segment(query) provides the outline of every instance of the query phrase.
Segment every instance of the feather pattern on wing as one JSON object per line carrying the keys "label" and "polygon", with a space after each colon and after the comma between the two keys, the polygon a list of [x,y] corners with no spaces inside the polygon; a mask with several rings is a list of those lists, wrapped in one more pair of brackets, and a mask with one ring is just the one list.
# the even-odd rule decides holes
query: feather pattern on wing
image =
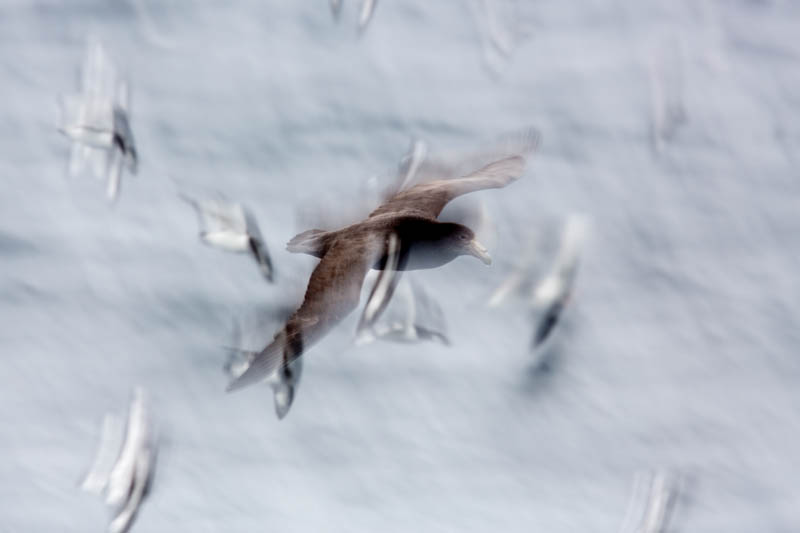
{"label": "feather pattern on wing", "polygon": [[236,390],[263,379],[277,369],[291,363],[358,306],[362,282],[367,272],[383,254],[385,245],[383,237],[366,231],[346,241],[334,242],[311,275],[302,305],[289,319],[283,329],[278,332],[272,342],[257,355],[248,369],[228,386],[228,391]]}

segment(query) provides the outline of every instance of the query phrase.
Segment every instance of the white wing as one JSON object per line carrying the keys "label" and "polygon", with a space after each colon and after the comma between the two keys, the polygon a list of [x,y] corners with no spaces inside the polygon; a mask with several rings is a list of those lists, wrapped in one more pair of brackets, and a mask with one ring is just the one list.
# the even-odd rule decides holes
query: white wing
{"label": "white wing", "polygon": [[114,70],[102,46],[98,41],[90,41],[81,71],[81,93],[77,96],[64,97],[61,102],[62,114],[60,130],[73,140],[68,173],[73,176],[80,174],[88,167],[98,179],[105,177],[108,164],[108,150],[112,147],[113,133],[113,108],[115,80]]}
{"label": "white wing", "polygon": [[518,155],[526,157],[534,152],[539,147],[541,137],[539,131],[533,127],[529,127],[505,133],[482,145],[486,147],[480,150],[440,152],[435,156],[427,155],[418,165],[415,177],[417,183],[440,179],[461,177],[502,158]]}
{"label": "white wing", "polygon": [[377,0],[363,0],[360,14],[359,19],[359,30],[363,31],[369,23],[373,15]]}
{"label": "white wing", "polygon": [[85,491],[92,493],[99,494],[107,485],[111,471],[114,465],[114,461],[119,453],[122,440],[123,426],[120,418],[112,414],[108,414],[104,417],[100,443],[93,463],[86,476],[81,484],[81,488]]}
{"label": "white wing", "polygon": [[122,167],[124,157],[120,149],[114,146],[111,151],[110,159],[108,165],[108,173],[107,196],[113,202],[118,196],[120,184]]}
{"label": "white wing", "polygon": [[143,389],[137,387],[134,392],[134,396],[130,406],[126,436],[120,455],[109,477],[108,490],[106,504],[117,507],[126,501],[136,474],[137,458],[145,447],[148,437],[149,425],[146,402]]}
{"label": "white wing", "polygon": [[553,302],[564,298],[571,291],[578,268],[580,254],[587,231],[587,218],[581,215],[572,215],[568,220],[563,231],[560,248],[549,274],[535,287],[533,294],[534,304],[538,306],[548,306]]}
{"label": "white wing", "polygon": [[112,113],[116,87],[116,77],[114,68],[101,44],[96,41],[91,41],[88,46],[87,56],[83,69],[83,82],[82,86],[83,106],[79,114],[79,125],[105,130],[113,130],[113,120]]}
{"label": "white wing", "polygon": [[181,193],[181,198],[194,207],[198,216],[201,231],[209,232],[226,231],[244,234],[247,232],[247,217],[244,209],[241,205],[227,201],[223,199],[210,199],[198,200]]}
{"label": "white wing", "polygon": [[370,331],[389,303],[402,274],[402,270],[398,269],[400,261],[400,242],[396,234],[390,233],[387,248],[387,259],[383,269],[379,273],[378,277],[363,310],[356,332],[357,342],[360,337]]}
{"label": "white wing", "polygon": [[109,525],[109,532],[114,533],[121,533],[128,530],[146,494],[154,464],[155,454],[154,450],[148,447],[142,450],[136,458],[132,483],[129,496],[123,508]]}
{"label": "white wing", "polygon": [[244,210],[241,205],[220,200],[209,200],[200,203],[203,205],[203,213],[207,224],[221,230],[233,231],[238,233],[245,234],[247,230],[247,224]]}
{"label": "white wing", "polygon": [[662,533],[668,530],[668,526],[683,484],[681,475],[663,469],[659,469],[653,472],[647,471],[637,472],[634,478],[634,486],[620,533]]}

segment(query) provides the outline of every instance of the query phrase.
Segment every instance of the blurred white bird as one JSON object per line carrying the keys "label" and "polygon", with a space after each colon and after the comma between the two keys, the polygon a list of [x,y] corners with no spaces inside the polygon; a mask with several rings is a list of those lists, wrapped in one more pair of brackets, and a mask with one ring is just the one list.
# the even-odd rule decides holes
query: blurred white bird
{"label": "blurred white bird", "polygon": [[429,296],[421,286],[410,279],[402,278],[398,284],[391,300],[388,304],[383,314],[368,327],[364,327],[357,333],[355,342],[360,345],[379,340],[413,343],[428,340],[436,340],[445,345],[450,345],[444,314],[438,303]]}
{"label": "blurred white bird", "polygon": [[534,283],[534,275],[536,271],[537,249],[535,236],[531,241],[516,267],[492,293],[487,303],[488,307],[497,307],[506,302],[509,297],[529,291],[530,297],[529,304],[534,313],[535,323],[531,349],[536,350],[549,338],[560,319],[571,296],[579,262],[580,254],[587,230],[587,219],[582,215],[570,215],[563,229],[558,253],[548,272],[538,283]]}
{"label": "blurred white bird", "polygon": [[665,469],[659,469],[652,472],[648,471],[637,472],[634,479],[634,486],[626,515],[619,533],[664,533],[669,530],[668,527],[683,485],[681,476]]}
{"label": "blurred white bird", "polygon": [[252,254],[263,276],[270,282],[274,282],[274,271],[271,259],[255,218],[249,210],[240,204],[221,199],[197,200],[181,193],[180,197],[196,209],[201,227],[199,237],[205,244],[230,252]]}
{"label": "blurred white bird", "polygon": [[[363,33],[370,21],[373,15],[378,0],[362,0],[361,7],[359,14],[358,25],[358,29],[360,33]],[[329,4],[333,17],[338,20],[342,8],[343,0],[330,0]]]}
{"label": "blurred white bird", "polygon": [[359,17],[358,25],[359,31],[364,31],[369,23],[373,15],[377,2],[377,0],[363,0]]}
{"label": "blurred white bird", "polygon": [[82,71],[81,95],[61,97],[62,123],[58,129],[72,141],[69,169],[70,176],[77,176],[88,163],[96,177],[108,179],[107,194],[112,201],[118,196],[123,164],[133,175],[138,169],[138,156],[129,120],[130,107],[128,83],[124,81],[117,81],[114,68],[101,44],[97,42],[89,42],[87,56]]}
{"label": "blurred white bird", "polygon": [[117,458],[122,444],[123,430],[122,420],[117,416],[110,413],[104,417],[100,443],[92,466],[80,486],[84,491],[99,495],[107,485],[109,477]]}
{"label": "blurred white bird", "polygon": [[578,267],[580,255],[587,229],[587,219],[581,215],[571,215],[567,221],[563,230],[559,252],[549,272],[533,290],[532,299],[533,308],[538,315],[538,319],[532,342],[532,348],[535,349],[544,343],[552,333],[562,314],[571,296]]}
{"label": "blurred white bird", "polygon": [[[157,451],[156,440],[153,433],[145,393],[142,388],[136,387],[134,392],[130,407],[124,441],[122,437],[122,428],[118,418],[108,414],[104,420],[101,442],[96,459],[81,486],[86,491],[99,494],[105,489],[106,493],[106,504],[116,510],[116,515],[109,525],[109,532],[120,533],[128,530],[132,524],[140,506],[147,494],[152,481]],[[112,467],[109,459],[117,455]]]}

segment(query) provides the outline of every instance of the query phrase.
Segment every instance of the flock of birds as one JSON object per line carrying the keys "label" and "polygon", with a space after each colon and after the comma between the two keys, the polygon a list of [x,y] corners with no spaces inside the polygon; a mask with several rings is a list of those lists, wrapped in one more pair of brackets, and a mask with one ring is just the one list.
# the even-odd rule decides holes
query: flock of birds
{"label": "flock of birds", "polygon": [[[468,225],[437,220],[444,207],[457,197],[482,190],[509,186],[523,175],[527,158],[538,148],[539,134],[528,128],[500,140],[487,149],[452,158],[430,158],[426,143],[417,139],[387,183],[365,182],[366,189],[372,188],[373,209],[366,217],[336,229],[309,229],[289,240],[287,251],[311,255],[320,259],[310,278],[301,306],[280,316],[284,323],[267,345],[258,351],[242,347],[244,334],[238,321],[234,325],[235,339],[224,367],[230,378],[229,391],[265,382],[272,388],[276,415],[280,420],[287,415],[296,396],[306,352],[359,306],[363,286],[371,287],[359,320],[354,340],[358,345],[379,340],[407,343],[432,341],[451,345],[443,309],[420,282],[406,273],[413,270],[437,268],[465,254],[491,265],[489,253]],[[61,99],[63,115],[59,129],[72,143],[68,168],[70,176],[88,173],[106,181],[107,197],[113,202],[119,197],[124,169],[135,175],[139,160],[131,126],[129,84],[119,80],[102,44],[90,41],[82,72],[81,93]],[[157,452],[157,439],[148,411],[145,390],[135,389],[125,430],[119,417],[106,415],[98,454],[81,487],[90,493],[105,494],[105,502],[116,511],[108,529],[115,533],[129,529],[151,485]],[[559,249],[548,271],[542,277],[535,268],[541,251],[534,244],[489,298],[487,306],[496,307],[524,294],[534,318],[530,347],[537,354],[545,353],[571,299],[588,226],[587,217],[574,213],[564,223]],[[199,221],[199,238],[204,244],[228,252],[250,254],[266,282],[276,282],[273,262],[254,215],[246,207],[221,195],[211,198],[195,198],[182,193],[179,197],[195,210]],[[661,474],[651,476],[642,506],[646,509],[634,527],[636,531],[660,531],[668,516],[678,485]],[[362,30],[372,17],[375,0],[364,0],[358,25]],[[480,234],[488,232],[484,206],[477,215],[469,213]],[[342,0],[331,0],[331,11],[338,17]]]}

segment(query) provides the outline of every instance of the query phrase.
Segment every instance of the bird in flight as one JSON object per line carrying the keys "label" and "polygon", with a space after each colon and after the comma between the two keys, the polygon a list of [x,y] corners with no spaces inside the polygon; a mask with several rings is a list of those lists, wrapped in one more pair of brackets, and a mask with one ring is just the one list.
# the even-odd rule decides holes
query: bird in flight
{"label": "bird in flight", "polygon": [[[464,225],[438,221],[437,218],[448,202],[464,194],[490,188],[502,188],[519,178],[524,171],[525,159],[519,155],[512,155],[494,161],[460,178],[436,180],[418,184],[394,194],[364,220],[335,231],[309,230],[294,237],[287,245],[287,250],[294,253],[306,253],[322,259],[310,276],[303,302],[269,344],[257,355],[244,373],[230,383],[227,390],[232,391],[260,381],[276,370],[292,363],[358,306],[363,280],[371,268],[390,274],[395,271],[437,268],[463,255],[472,255],[488,265],[492,261],[487,251],[476,239],[473,231]],[[390,244],[397,252],[390,253]]]}
{"label": "bird in flight", "polygon": [[256,262],[264,278],[270,283],[274,283],[274,270],[270,256],[256,220],[251,211],[241,204],[228,201],[222,198],[198,200],[181,193],[180,197],[195,209],[201,226],[200,239],[207,245],[231,252],[251,254]]}
{"label": "bird in flight", "polygon": [[70,175],[79,175],[87,163],[92,163],[95,174],[99,177],[108,177],[107,194],[112,201],[118,197],[123,166],[133,174],[137,174],[138,156],[130,123],[130,101],[128,83],[117,79],[114,67],[100,42],[90,42],[86,60],[82,72],[82,94],[72,96],[64,96],[61,101],[63,117],[59,130],[73,142],[70,159],[69,170]]}

